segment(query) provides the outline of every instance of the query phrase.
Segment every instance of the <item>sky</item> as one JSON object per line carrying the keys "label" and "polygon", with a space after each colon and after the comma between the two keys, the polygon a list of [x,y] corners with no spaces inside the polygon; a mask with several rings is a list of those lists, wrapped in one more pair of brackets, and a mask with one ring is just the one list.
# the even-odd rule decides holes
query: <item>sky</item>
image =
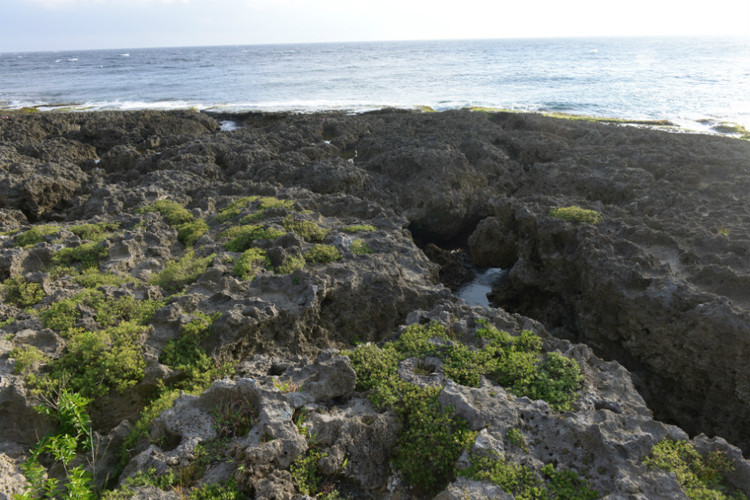
{"label": "sky", "polygon": [[214,0],[0,0],[0,52],[56,50],[113,49],[158,47],[359,41],[546,37],[715,35],[750,36],[750,0],[633,0],[613,2],[598,0]]}

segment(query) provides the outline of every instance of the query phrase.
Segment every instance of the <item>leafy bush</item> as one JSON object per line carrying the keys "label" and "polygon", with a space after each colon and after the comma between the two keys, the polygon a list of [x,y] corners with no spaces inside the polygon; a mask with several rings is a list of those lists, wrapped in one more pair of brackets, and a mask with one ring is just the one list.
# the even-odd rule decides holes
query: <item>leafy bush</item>
{"label": "leafy bush", "polygon": [[499,486],[506,492],[518,499],[529,500],[545,500],[550,498],[542,480],[534,474],[533,470],[528,467],[518,464],[506,462],[505,460],[481,456],[472,456],[470,466],[459,471],[458,474],[467,478],[480,481],[489,481]]}
{"label": "leafy bush", "polygon": [[209,230],[208,226],[203,219],[194,219],[196,220],[189,221],[179,225],[175,228],[178,230],[178,240],[188,247],[193,246],[195,242]]}
{"label": "leafy bush", "polygon": [[314,222],[302,219],[296,219],[291,216],[287,216],[282,222],[283,227],[288,231],[293,231],[305,240],[311,242],[322,242],[330,230],[322,228]]}
{"label": "leafy bush", "polygon": [[593,210],[586,209],[576,206],[570,206],[568,207],[563,207],[551,209],[549,213],[552,217],[564,220],[576,224],[583,223],[596,224],[601,222],[602,218],[601,214]]}
{"label": "leafy bush", "polygon": [[439,490],[455,476],[455,463],[464,450],[469,448],[476,437],[476,433],[470,431],[466,422],[453,414],[453,408],[441,408],[437,400],[441,388],[422,389],[414,386],[402,404],[401,416],[404,426],[398,440],[398,450],[394,462],[410,483],[427,492],[434,493]]}
{"label": "leafy bush", "polygon": [[318,470],[318,464],[319,460],[327,455],[327,453],[322,453],[317,449],[310,447],[307,452],[296,459],[290,466],[290,471],[301,493],[311,496],[316,496],[319,491],[320,484],[323,478]]}
{"label": "leafy bush", "polygon": [[722,484],[723,480],[723,473],[732,471],[733,467],[731,463],[722,452],[717,451],[704,458],[689,441],[665,439],[654,445],[644,462],[648,467],[665,470],[674,473],[678,482],[688,497],[696,500],[711,499],[746,499],[745,495],[733,488],[728,488]]}
{"label": "leafy bush", "polygon": [[58,233],[60,229],[60,226],[48,225],[40,225],[32,228],[25,232],[18,234],[15,239],[15,245],[23,247],[32,246],[40,242],[44,241],[46,236]]}
{"label": "leafy bush", "polygon": [[40,302],[46,296],[40,284],[33,282],[28,282],[21,276],[16,276],[8,279],[2,284],[2,291],[4,295],[4,299],[6,303],[23,308],[30,307]]}
{"label": "leafy bush", "polygon": [[137,282],[138,280],[129,275],[121,276],[111,273],[101,273],[98,268],[91,267],[82,270],[80,273],[73,276],[73,281],[77,284],[86,288],[93,288],[104,285],[111,286],[119,286],[128,282]]}
{"label": "leafy bush", "polygon": [[239,215],[244,208],[257,199],[254,195],[253,197],[243,197],[233,202],[221,211],[213,218],[212,222],[218,224],[225,222]]}
{"label": "leafy bush", "polygon": [[552,464],[548,464],[541,468],[542,474],[549,479],[549,488],[552,498],[563,500],[593,500],[601,497],[598,492],[590,488],[587,482],[576,473],[571,470],[556,471]]}
{"label": "leafy bush", "polygon": [[219,238],[228,238],[231,240],[224,245],[226,250],[236,252],[242,252],[252,247],[255,240],[270,240],[275,239],[285,234],[283,230],[255,225],[246,225],[242,226],[236,226],[232,227],[218,235]]}
{"label": "leafy bush", "polygon": [[74,225],[68,229],[82,239],[99,243],[108,237],[119,228],[119,223],[111,223],[101,222],[103,223]]}
{"label": "leafy bush", "polygon": [[263,250],[255,248],[250,248],[242,253],[236,262],[233,271],[234,274],[244,280],[253,280],[257,273],[262,269],[266,269],[270,267],[271,263],[270,259]]}
{"label": "leafy bush", "polygon": [[377,230],[374,226],[370,225],[350,225],[352,226],[347,226],[343,228],[344,232],[352,233],[361,232],[373,232]]}
{"label": "leafy bush", "polygon": [[352,243],[350,248],[351,252],[355,255],[362,255],[371,254],[372,250],[368,244],[364,241],[360,239],[355,239]]}
{"label": "leafy bush", "polygon": [[313,263],[324,264],[340,260],[342,257],[338,250],[333,245],[317,244],[304,253],[304,258],[306,262]]}
{"label": "leafy bush", "polygon": [[70,247],[61,249],[52,256],[52,263],[56,265],[69,266],[73,265],[77,263],[83,269],[98,266],[99,262],[108,255],[108,249],[100,243],[90,242],[76,247]]}
{"label": "leafy bush", "polygon": [[281,275],[285,274],[289,274],[298,269],[301,269],[305,267],[305,260],[303,257],[296,255],[298,256],[287,256],[282,264],[276,268],[274,272]]}
{"label": "leafy bush", "polygon": [[35,365],[47,362],[48,358],[44,353],[34,346],[29,345],[25,345],[14,349],[9,353],[10,357],[15,359],[15,363],[13,367],[13,374],[23,374],[32,369]]}
{"label": "leafy bush", "polygon": [[150,205],[137,210],[136,213],[143,213],[154,212],[158,213],[165,218],[170,226],[175,226],[192,221],[194,218],[192,214],[180,204],[171,200],[165,200],[159,200]]}
{"label": "leafy bush", "polygon": [[119,325],[98,331],[88,331],[76,332],[68,343],[66,353],[60,358],[51,363],[52,371],[50,378],[58,381],[68,379],[67,387],[87,397],[97,397],[105,395],[112,389],[121,393],[136,384],[143,378],[145,365],[142,355],[139,339],[146,332],[146,327],[138,325],[133,322],[124,322]]}
{"label": "leafy bush", "polygon": [[152,283],[160,286],[170,293],[176,293],[181,291],[184,287],[198,279],[206,270],[208,266],[213,260],[215,253],[203,258],[196,258],[194,253],[191,249],[181,259],[169,262],[164,270],[159,273],[156,277],[152,279]]}

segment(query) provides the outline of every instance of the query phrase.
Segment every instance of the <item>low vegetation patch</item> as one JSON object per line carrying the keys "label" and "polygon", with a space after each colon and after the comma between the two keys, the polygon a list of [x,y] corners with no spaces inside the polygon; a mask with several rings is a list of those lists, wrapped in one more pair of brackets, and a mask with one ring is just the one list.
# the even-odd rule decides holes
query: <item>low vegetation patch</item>
{"label": "low vegetation patch", "polygon": [[339,251],[332,245],[316,244],[304,253],[304,258],[308,263],[315,264],[324,264],[339,260],[341,260],[342,257]]}
{"label": "low vegetation patch", "polygon": [[137,213],[143,213],[154,212],[158,213],[166,219],[167,223],[178,231],[178,240],[182,242],[185,246],[190,247],[204,234],[209,231],[208,225],[201,219],[197,219],[186,209],[180,204],[170,200],[160,200],[152,204],[138,210]]}
{"label": "low vegetation patch", "polygon": [[107,257],[109,253],[107,247],[100,243],[90,242],[74,247],[70,247],[61,249],[52,256],[52,264],[58,266],[72,266],[76,265],[82,270],[89,268],[98,266],[101,260]]}
{"label": "low vegetation patch", "polygon": [[353,255],[366,255],[372,253],[372,249],[364,240],[360,239],[355,239],[352,243],[350,249]]}
{"label": "low vegetation patch", "polygon": [[15,242],[16,246],[25,247],[33,246],[35,244],[46,240],[46,236],[57,234],[60,230],[60,226],[50,225],[39,225],[41,226],[36,226],[22,233],[18,234],[15,238]]}
{"label": "low vegetation patch", "polygon": [[70,231],[78,236],[82,239],[97,243],[100,242],[109,237],[119,228],[119,223],[111,223],[101,222],[103,223],[75,225],[69,228]]}
{"label": "low vegetation patch", "polygon": [[256,204],[255,211],[240,219],[240,224],[248,224],[260,221],[266,218],[268,209],[283,209],[289,211],[293,211],[295,202],[291,200],[278,199],[273,197],[256,197],[253,201]]}
{"label": "low vegetation patch", "polygon": [[373,232],[377,230],[374,226],[370,225],[353,225],[349,226],[343,227],[343,231],[348,233],[365,232]]}
{"label": "low vegetation patch", "polygon": [[724,483],[724,473],[732,471],[733,467],[726,455],[719,451],[711,453],[707,457],[703,457],[689,441],[665,439],[655,445],[643,462],[650,468],[666,470],[675,474],[678,482],[687,496],[692,499],[713,499],[717,500],[732,499],[746,499],[745,495],[736,489]]}
{"label": "low vegetation patch", "polygon": [[246,250],[237,258],[233,271],[234,274],[243,280],[248,280],[252,281],[260,270],[271,268],[271,263],[270,259],[263,250],[256,248],[251,248]]}
{"label": "low vegetation patch", "polygon": [[152,279],[152,283],[161,287],[170,293],[176,293],[182,291],[184,287],[196,281],[206,270],[209,265],[214,260],[215,254],[200,258],[195,257],[194,251],[190,249],[182,258],[169,262],[164,270],[159,273],[156,277]]}
{"label": "low vegetation patch", "polygon": [[602,221],[602,217],[600,213],[596,211],[582,208],[577,206],[570,206],[551,209],[549,215],[555,218],[561,219],[576,224],[582,223],[597,224]]}
{"label": "low vegetation patch", "polygon": [[280,275],[289,274],[298,269],[301,269],[305,267],[305,259],[298,255],[291,255],[286,257],[283,263],[275,269],[275,273]]}
{"label": "low vegetation patch", "polygon": [[4,282],[1,289],[5,303],[17,306],[21,308],[25,308],[33,306],[43,300],[46,295],[40,284],[33,282],[28,282],[23,276],[16,276],[8,279]]}
{"label": "low vegetation patch", "polygon": [[257,199],[254,195],[253,197],[243,197],[233,202],[222,210],[212,219],[212,223],[216,224],[220,224],[225,222],[238,216],[249,204]]}
{"label": "low vegetation patch", "polygon": [[243,252],[253,247],[256,240],[272,240],[284,235],[285,231],[270,227],[266,227],[258,225],[245,225],[241,226],[234,226],[219,234],[218,239],[227,238],[231,240],[224,245],[226,250],[236,252]]}
{"label": "low vegetation patch", "polygon": [[302,219],[298,219],[292,216],[288,216],[283,220],[282,225],[287,231],[294,232],[307,241],[312,242],[322,242],[330,231],[330,230],[322,228],[314,222]]}

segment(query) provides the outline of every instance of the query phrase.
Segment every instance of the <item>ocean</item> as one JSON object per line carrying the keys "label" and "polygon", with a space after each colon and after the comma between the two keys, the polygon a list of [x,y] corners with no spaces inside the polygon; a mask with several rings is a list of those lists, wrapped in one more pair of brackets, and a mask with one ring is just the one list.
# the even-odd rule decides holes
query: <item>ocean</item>
{"label": "ocean", "polygon": [[750,128],[750,38],[593,38],[585,39],[521,39],[304,44],[71,51],[20,53],[0,53],[0,109],[36,106],[42,109],[160,109],[191,108],[227,111],[311,111],[336,109],[356,112],[385,107],[429,107],[440,110],[475,106],[632,119],[666,119],[690,130],[702,130],[722,121],[731,122]]}

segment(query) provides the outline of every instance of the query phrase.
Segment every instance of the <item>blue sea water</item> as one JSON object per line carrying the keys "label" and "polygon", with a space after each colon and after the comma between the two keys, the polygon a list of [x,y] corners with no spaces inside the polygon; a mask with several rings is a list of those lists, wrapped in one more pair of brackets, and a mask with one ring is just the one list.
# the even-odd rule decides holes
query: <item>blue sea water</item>
{"label": "blue sea water", "polygon": [[44,109],[70,105],[88,109],[166,109],[190,107],[220,110],[283,110],[310,111],[326,109],[361,111],[388,106],[402,107],[427,106],[442,110],[475,105],[533,111],[548,111],[632,119],[668,119],[691,129],[707,128],[708,124],[726,120],[750,127],[750,38],[594,38],[590,39],[538,39],[307,44],[13,53],[0,53],[0,107],[40,106]]}

